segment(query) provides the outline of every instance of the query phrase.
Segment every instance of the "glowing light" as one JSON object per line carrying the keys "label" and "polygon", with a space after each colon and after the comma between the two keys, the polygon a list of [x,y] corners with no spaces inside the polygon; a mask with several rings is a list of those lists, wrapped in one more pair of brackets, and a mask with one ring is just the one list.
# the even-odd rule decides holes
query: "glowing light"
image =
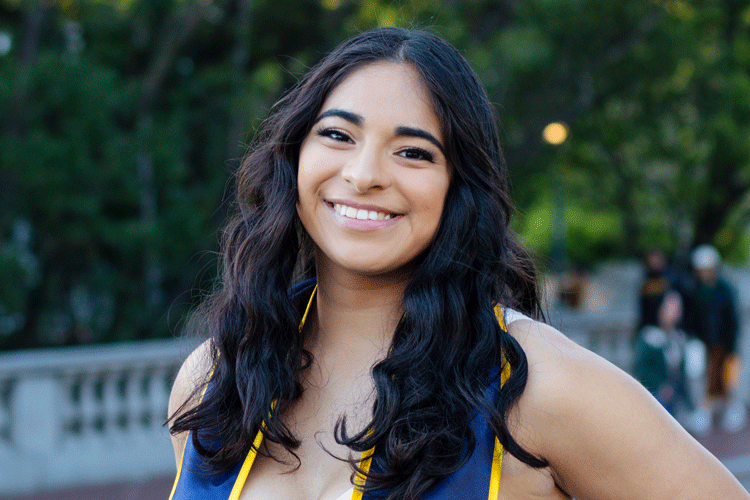
{"label": "glowing light", "polygon": [[551,144],[556,145],[562,144],[566,139],[568,135],[568,127],[564,123],[556,122],[552,122],[547,125],[543,130],[542,135],[545,141]]}

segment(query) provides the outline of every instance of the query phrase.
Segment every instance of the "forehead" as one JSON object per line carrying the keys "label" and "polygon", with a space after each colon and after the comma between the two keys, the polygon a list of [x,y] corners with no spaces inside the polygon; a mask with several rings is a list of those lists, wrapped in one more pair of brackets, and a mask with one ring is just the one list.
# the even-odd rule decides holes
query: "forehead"
{"label": "forehead", "polygon": [[366,122],[371,121],[391,122],[395,125],[406,125],[419,126],[426,129],[439,138],[442,127],[433,107],[430,94],[417,71],[410,64],[394,62],[375,62],[355,70],[333,89],[322,105],[321,112],[331,109],[341,109],[354,112],[362,116]]}

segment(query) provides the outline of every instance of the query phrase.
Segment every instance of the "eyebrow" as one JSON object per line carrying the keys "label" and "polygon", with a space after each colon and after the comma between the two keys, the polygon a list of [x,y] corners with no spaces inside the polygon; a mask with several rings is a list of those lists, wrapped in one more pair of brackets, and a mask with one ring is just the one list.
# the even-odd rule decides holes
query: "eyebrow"
{"label": "eyebrow", "polygon": [[411,127],[399,126],[396,130],[396,136],[405,136],[421,138],[427,140],[435,145],[440,151],[445,157],[446,155],[445,151],[439,140],[432,135],[428,132],[422,129],[413,128]]}
{"label": "eyebrow", "polygon": [[[404,126],[400,126],[396,128],[396,136],[416,137],[424,139],[434,144],[445,157],[446,154],[445,149],[439,140],[434,136],[428,132],[422,129]],[[364,117],[358,114],[340,109],[332,108],[321,113],[316,119],[314,124],[325,118],[335,116],[343,119],[359,127],[364,124]]]}
{"label": "eyebrow", "polygon": [[314,123],[316,123],[323,119],[327,117],[334,116],[339,117],[357,126],[361,127],[364,122],[364,118],[360,115],[355,113],[339,109],[334,108],[325,111],[319,115],[316,119]]}

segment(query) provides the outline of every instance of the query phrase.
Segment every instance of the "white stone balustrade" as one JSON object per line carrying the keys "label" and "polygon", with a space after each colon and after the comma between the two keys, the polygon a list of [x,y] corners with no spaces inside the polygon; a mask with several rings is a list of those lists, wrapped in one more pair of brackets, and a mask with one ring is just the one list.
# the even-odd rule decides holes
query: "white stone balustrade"
{"label": "white stone balustrade", "polygon": [[173,454],[167,429],[163,426],[171,384],[181,363],[196,345],[197,341],[167,340],[14,352],[0,354],[0,496],[89,484],[99,484],[145,479],[173,474],[175,468]]}
{"label": "white stone balustrade", "polygon": [[580,345],[598,354],[624,370],[628,371],[632,363],[633,351],[631,342],[635,325],[637,319],[634,311],[599,311],[582,313],[574,311],[558,310],[552,312],[548,319],[551,325],[563,332],[566,336]]}

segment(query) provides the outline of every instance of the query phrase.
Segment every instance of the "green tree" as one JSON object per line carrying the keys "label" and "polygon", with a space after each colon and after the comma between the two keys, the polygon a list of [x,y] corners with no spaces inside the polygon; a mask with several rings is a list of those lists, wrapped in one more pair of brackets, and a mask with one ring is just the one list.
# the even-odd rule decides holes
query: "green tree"
{"label": "green tree", "polygon": [[[617,218],[605,240],[619,234],[620,245],[601,244],[596,238],[578,242],[598,251],[585,253],[584,260],[624,255],[633,256],[651,246],[661,246],[684,256],[694,244],[712,242],[729,254],[741,252],[748,219],[748,145],[750,97],[748,28],[750,17],[749,2],[689,1],[678,0],[653,2],[522,2],[513,11],[514,21],[496,37],[495,52],[504,70],[498,86],[491,86],[503,109],[509,156],[522,206],[537,207],[558,182],[564,185],[569,207],[585,209],[582,223],[598,224],[586,214],[606,214],[616,208]],[[569,140],[557,149],[541,144],[541,127],[553,121],[566,121],[571,127]]]}
{"label": "green tree", "polygon": [[[750,8],[748,0],[555,1],[550,0],[450,2],[362,0],[299,0],[290,3],[265,0],[0,0],[0,280],[11,285],[0,288],[0,349],[170,335],[212,281],[216,268],[216,234],[233,202],[230,175],[274,99],[325,53],[344,38],[378,25],[393,24],[431,28],[458,47],[478,71],[498,112],[515,197],[521,210],[516,226],[543,258],[555,253],[555,220],[566,222],[568,259],[582,265],[604,258],[631,256],[652,245],[684,252],[694,243],[713,242],[727,253],[742,254],[750,209],[750,76]],[[542,142],[541,129],[554,120],[569,124],[569,139],[557,147]]]}

